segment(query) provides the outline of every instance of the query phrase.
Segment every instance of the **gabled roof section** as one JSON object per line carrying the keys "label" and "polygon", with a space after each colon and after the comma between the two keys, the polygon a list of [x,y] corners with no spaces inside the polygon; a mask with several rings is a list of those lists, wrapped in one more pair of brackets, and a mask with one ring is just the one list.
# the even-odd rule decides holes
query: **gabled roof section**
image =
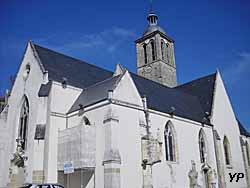
{"label": "gabled roof section", "polygon": [[[146,96],[147,98],[147,103],[149,108],[154,110],[164,112],[170,114],[172,109],[174,106],[175,112],[174,110],[174,115],[192,120],[200,122],[204,122],[205,112],[202,107],[199,101],[198,97],[190,95],[190,94],[182,92],[174,88],[170,88],[153,81],[147,79],[132,73],[131,72],[131,76],[134,81],[137,88],[141,96]],[[205,123],[210,123],[206,121],[205,121]]]}
{"label": "gabled roof section", "polygon": [[[79,109],[81,104],[84,108],[85,107],[107,99],[108,95],[108,90],[112,90],[123,74],[117,76],[113,76],[113,72],[109,71],[76,59],[34,44],[35,50],[40,60],[46,71],[48,71],[49,80],[62,82],[63,78],[67,78],[67,84],[84,89],[81,94],[72,106],[68,113],[70,113]],[[174,88],[170,88],[155,82],[142,77],[130,72],[132,78],[141,96],[147,95],[148,107],[151,109],[170,114],[174,106],[174,115],[195,121],[209,124],[210,123],[204,120],[206,110],[210,112],[212,102],[213,90],[215,78],[215,74],[210,75],[180,86]],[[49,91],[49,85],[43,85],[40,92],[41,96],[47,95]]]}
{"label": "gabled roof section", "polygon": [[85,107],[92,105],[107,99],[108,97],[108,91],[110,90],[114,90],[122,75],[117,75],[119,76],[112,77],[107,79],[103,81],[93,85],[83,90],[68,112],[69,113],[71,113],[80,109],[80,106]]}
{"label": "gabled roof section", "polygon": [[216,73],[214,73],[209,75],[192,81],[176,87],[175,88],[180,91],[197,97],[199,100],[204,112],[209,112],[207,113],[211,114],[211,112],[213,100],[214,91],[216,78]]}
{"label": "gabled roof section", "polygon": [[98,67],[87,63],[83,61],[70,57],[40,46],[35,44],[33,44],[38,56],[39,56],[40,60],[46,71],[48,71],[49,80],[57,81],[58,82],[62,82],[63,78],[67,78],[67,84],[73,86],[80,88],[85,88],[102,81],[110,77],[112,77],[113,72]]}
{"label": "gabled roof section", "polygon": [[238,126],[239,126],[240,134],[246,136],[246,137],[250,137],[250,134],[241,123],[237,118]]}

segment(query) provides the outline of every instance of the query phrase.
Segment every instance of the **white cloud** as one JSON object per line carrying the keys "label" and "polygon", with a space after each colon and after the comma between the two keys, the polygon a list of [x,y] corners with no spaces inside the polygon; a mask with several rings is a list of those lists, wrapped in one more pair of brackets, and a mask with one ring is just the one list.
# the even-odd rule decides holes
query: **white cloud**
{"label": "white cloud", "polygon": [[226,81],[232,86],[239,82],[239,81],[243,80],[243,77],[245,80],[245,77],[249,77],[250,73],[250,52],[243,52],[238,55],[239,60],[232,64],[223,71],[222,71]]}
{"label": "white cloud", "polygon": [[50,43],[51,48],[61,51],[67,51],[82,50],[95,49],[104,51],[104,50],[108,52],[109,53],[113,53],[126,41],[130,41],[135,38],[136,35],[132,30],[124,28],[118,27],[112,27],[112,28],[101,31],[102,32],[88,34],[80,35],[78,35],[73,33],[69,33],[65,34],[64,32],[62,39],[59,41],[55,41],[54,45],[51,45],[52,42],[53,44],[53,38],[55,40],[59,37],[53,36],[55,37],[37,39],[35,41],[43,43]]}

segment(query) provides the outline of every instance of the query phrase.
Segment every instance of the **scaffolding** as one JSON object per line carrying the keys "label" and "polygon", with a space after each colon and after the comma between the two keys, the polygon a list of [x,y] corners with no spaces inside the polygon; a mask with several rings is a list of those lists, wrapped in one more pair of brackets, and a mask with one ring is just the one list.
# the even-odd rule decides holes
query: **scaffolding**
{"label": "scaffolding", "polygon": [[64,165],[69,162],[73,163],[74,169],[80,169],[95,168],[95,163],[96,163],[95,159],[96,147],[96,139],[95,126],[93,125],[87,126],[89,125],[81,125],[60,131],[59,130],[58,139],[58,168],[59,172],[64,170]]}

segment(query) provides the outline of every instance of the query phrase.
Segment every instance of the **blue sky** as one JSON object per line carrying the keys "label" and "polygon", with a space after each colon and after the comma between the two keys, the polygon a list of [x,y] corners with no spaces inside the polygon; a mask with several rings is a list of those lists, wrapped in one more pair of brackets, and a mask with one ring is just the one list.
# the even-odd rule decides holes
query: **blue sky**
{"label": "blue sky", "polygon": [[[36,43],[113,71],[116,63],[121,63],[131,71],[136,73],[136,62],[134,41],[141,36],[147,25],[146,17],[149,9],[149,0],[125,1],[114,0],[106,1],[95,0],[87,1],[64,1],[48,0],[38,1],[0,0],[0,94],[3,95],[5,90],[9,85],[9,77],[16,73],[24,52],[26,44],[29,39]],[[159,23],[175,41],[175,51],[177,67],[178,82],[183,83],[207,74],[214,73],[217,67],[221,72],[237,115],[246,127],[250,128],[250,83],[250,0],[205,0],[201,1],[193,0],[186,1],[176,0],[172,1],[160,0],[154,0],[154,9],[159,17]]]}

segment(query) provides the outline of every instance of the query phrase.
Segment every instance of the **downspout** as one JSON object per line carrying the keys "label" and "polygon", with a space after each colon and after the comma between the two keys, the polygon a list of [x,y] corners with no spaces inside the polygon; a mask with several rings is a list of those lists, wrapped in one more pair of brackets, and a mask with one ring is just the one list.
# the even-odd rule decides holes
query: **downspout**
{"label": "downspout", "polygon": [[152,181],[152,165],[154,165],[150,162],[152,162],[152,155],[150,145],[150,137],[151,139],[150,127],[149,112],[147,106],[147,100],[145,95],[142,99],[143,107],[143,111],[145,116],[146,124],[146,137],[145,135],[146,143],[146,151],[148,155],[148,159],[143,159],[142,163],[143,171],[143,188],[153,188]]}
{"label": "downspout", "polygon": [[150,128],[149,123],[150,120],[149,119],[149,112],[147,106],[147,100],[145,95],[142,99],[143,105],[143,109],[146,121],[146,134],[149,138],[150,133],[150,129],[149,131]]}

